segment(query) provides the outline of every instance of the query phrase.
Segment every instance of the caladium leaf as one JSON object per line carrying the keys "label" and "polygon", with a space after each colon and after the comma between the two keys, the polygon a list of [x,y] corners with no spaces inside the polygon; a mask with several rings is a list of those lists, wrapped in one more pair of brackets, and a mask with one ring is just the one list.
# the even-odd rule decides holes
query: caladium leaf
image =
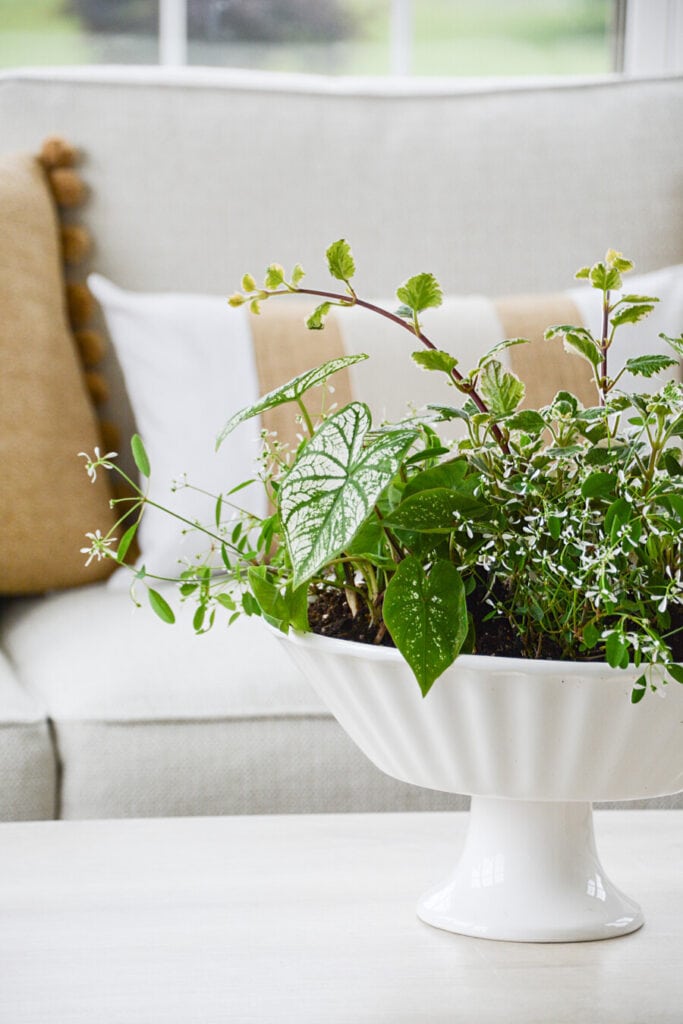
{"label": "caladium leaf", "polygon": [[297,587],[310,578],[349,544],[369,515],[378,499],[397,472],[402,458],[417,437],[417,431],[399,430],[383,434],[364,448],[364,441],[371,424],[370,411],[364,403],[353,402],[327,419],[306,445],[282,482],[279,498],[280,515],[294,572],[293,587]]}
{"label": "caladium leaf", "polygon": [[384,621],[397,647],[413,671],[425,696],[434,682],[457,657],[468,633],[468,619],[464,584],[458,570],[451,562],[444,560],[437,561],[427,576],[418,557],[410,556],[402,561],[387,588],[383,604]]}
{"label": "caladium leaf", "polygon": [[333,374],[368,357],[365,353],[335,358],[301,374],[268,393],[257,402],[244,408],[230,418],[218,436],[215,449],[218,449],[228,435],[242,422],[278,405],[297,400],[307,391],[323,382]]}

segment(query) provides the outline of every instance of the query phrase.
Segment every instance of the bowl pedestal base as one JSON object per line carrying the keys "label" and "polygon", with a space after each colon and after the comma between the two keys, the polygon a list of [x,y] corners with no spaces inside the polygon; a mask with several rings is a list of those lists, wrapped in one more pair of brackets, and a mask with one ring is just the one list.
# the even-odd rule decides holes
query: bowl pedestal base
{"label": "bowl pedestal base", "polygon": [[416,913],[426,923],[455,933],[501,940],[535,942],[564,942],[604,939],[633,932],[644,923],[640,907],[611,883],[601,865],[595,844],[591,803],[574,802],[525,801],[474,796],[472,802],[468,832],[463,853],[451,880],[421,896]]}

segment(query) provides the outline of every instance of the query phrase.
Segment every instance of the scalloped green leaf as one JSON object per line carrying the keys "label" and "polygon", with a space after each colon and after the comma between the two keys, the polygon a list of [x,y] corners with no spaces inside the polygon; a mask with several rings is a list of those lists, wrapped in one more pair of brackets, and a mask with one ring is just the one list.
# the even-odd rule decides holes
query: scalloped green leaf
{"label": "scalloped green leaf", "polygon": [[516,430],[524,432],[530,435],[538,435],[546,428],[546,422],[540,413],[534,410],[524,409],[517,412],[510,417],[506,422],[506,427],[510,430]]}
{"label": "scalloped green leaf", "polygon": [[434,349],[423,349],[411,353],[411,357],[416,364],[422,368],[429,371],[440,371],[446,373],[449,377],[453,369],[457,366],[458,360],[447,352],[442,350]]}
{"label": "scalloped green leaf", "polygon": [[521,337],[517,337],[503,340],[495,345],[484,354],[479,361],[478,366],[481,369],[494,355],[511,347],[529,343],[529,339]]}
{"label": "scalloped green leaf", "polygon": [[514,413],[525,395],[525,387],[521,380],[513,373],[507,370],[498,360],[492,359],[485,366],[479,378],[479,390],[491,413],[496,418],[504,417]]}
{"label": "scalloped green leaf", "polygon": [[653,303],[638,303],[636,304],[628,304],[621,306],[621,308],[611,316],[611,322],[614,327],[627,323],[636,323],[648,316],[653,311],[655,307]]}
{"label": "scalloped green leaf", "polygon": [[400,302],[417,314],[428,308],[435,308],[441,305],[443,298],[441,287],[432,273],[421,273],[410,278],[403,285],[397,289],[396,295]]}
{"label": "scalloped green leaf", "polygon": [[329,272],[334,278],[347,282],[352,278],[355,273],[355,264],[349,243],[344,239],[340,239],[328,247],[326,254]]}
{"label": "scalloped green leaf", "polygon": [[468,633],[468,620],[465,589],[460,573],[451,562],[443,560],[437,561],[427,576],[419,559],[410,555],[400,563],[386,590],[383,606],[384,621],[397,647],[414,673],[423,695],[427,694],[435,681],[452,663],[460,651]]}
{"label": "scalloped green leaf", "polygon": [[268,393],[257,402],[244,408],[230,418],[218,436],[215,449],[218,449],[228,435],[242,422],[278,405],[297,400],[307,391],[323,382],[335,373],[349,366],[369,358],[364,354],[357,354],[333,359],[301,374]]}
{"label": "scalloped green leaf", "polygon": [[313,310],[306,320],[306,327],[310,330],[322,330],[325,326],[325,320],[329,313],[332,306],[332,302],[323,302]]}
{"label": "scalloped green leaf", "polygon": [[649,378],[673,366],[678,365],[678,360],[664,355],[645,355],[628,359],[625,364],[625,368],[629,373]]}
{"label": "scalloped green leaf", "polygon": [[371,423],[370,411],[364,403],[354,402],[328,418],[306,445],[282,482],[279,495],[279,509],[287,546],[294,570],[293,587],[298,587],[345,549],[372,511],[379,497],[395,475],[403,457],[418,435],[416,431],[399,430],[385,433],[364,448],[364,442]]}

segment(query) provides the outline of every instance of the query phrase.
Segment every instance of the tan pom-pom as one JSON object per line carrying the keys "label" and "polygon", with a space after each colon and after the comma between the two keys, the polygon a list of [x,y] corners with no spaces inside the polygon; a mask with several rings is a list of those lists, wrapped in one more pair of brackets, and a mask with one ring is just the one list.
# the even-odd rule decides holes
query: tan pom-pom
{"label": "tan pom-pom", "polygon": [[108,400],[109,395],[109,389],[106,380],[99,372],[90,370],[85,373],[86,383],[92,399],[97,406]]}
{"label": "tan pom-pom", "polygon": [[85,201],[87,194],[87,187],[76,171],[68,167],[57,167],[47,172],[55,200],[60,207],[70,208],[80,205]]}
{"label": "tan pom-pom", "polygon": [[58,136],[53,136],[46,139],[42,146],[39,158],[45,167],[49,168],[66,167],[71,167],[77,162],[78,156],[77,150],[62,138]]}
{"label": "tan pom-pom", "polygon": [[82,329],[75,332],[75,339],[79,348],[82,362],[87,367],[94,367],[102,361],[106,351],[106,344],[102,335],[95,331],[90,329]]}
{"label": "tan pom-pom", "polygon": [[100,426],[101,438],[105,451],[121,451],[121,433],[117,424],[111,421],[101,421]]}
{"label": "tan pom-pom", "polygon": [[94,307],[94,301],[90,292],[85,284],[79,283],[71,283],[66,286],[66,291],[67,307],[69,318],[73,327],[78,328],[84,327],[93,315]]}
{"label": "tan pom-pom", "polygon": [[74,265],[79,263],[83,260],[90,250],[92,241],[89,232],[83,227],[79,225],[66,225],[61,228],[61,238],[63,255],[65,262],[69,265]]}

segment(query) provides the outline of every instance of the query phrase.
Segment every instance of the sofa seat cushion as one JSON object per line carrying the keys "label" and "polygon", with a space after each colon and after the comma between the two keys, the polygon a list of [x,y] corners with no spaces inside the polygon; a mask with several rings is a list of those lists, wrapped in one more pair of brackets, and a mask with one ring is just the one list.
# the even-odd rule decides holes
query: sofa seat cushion
{"label": "sofa seat cushion", "polygon": [[278,643],[258,619],[243,618],[227,629],[227,614],[207,633],[198,637],[192,630],[192,605],[180,606],[172,589],[165,594],[179,616],[175,627],[161,622],[148,607],[137,608],[127,594],[96,584],[60,593],[12,602],[0,625],[0,641],[16,665],[24,688],[45,705],[49,717],[56,722],[71,720],[125,722],[320,714],[324,709],[321,701],[284,656]]}
{"label": "sofa seat cushion", "polygon": [[161,623],[148,608],[138,609],[121,593],[99,585],[13,603],[0,624],[0,640],[17,665],[24,688],[47,707],[59,751],[61,782],[59,815],[64,818],[427,809],[445,809],[463,805],[456,797],[422,791],[384,776],[364,757],[338,726],[261,621],[246,618],[197,638],[191,628],[191,608],[184,609],[175,628]]}
{"label": "sofa seat cushion", "polygon": [[7,658],[0,650],[0,821],[49,819],[55,816],[57,785],[56,759],[45,714],[39,703],[23,691]]}

